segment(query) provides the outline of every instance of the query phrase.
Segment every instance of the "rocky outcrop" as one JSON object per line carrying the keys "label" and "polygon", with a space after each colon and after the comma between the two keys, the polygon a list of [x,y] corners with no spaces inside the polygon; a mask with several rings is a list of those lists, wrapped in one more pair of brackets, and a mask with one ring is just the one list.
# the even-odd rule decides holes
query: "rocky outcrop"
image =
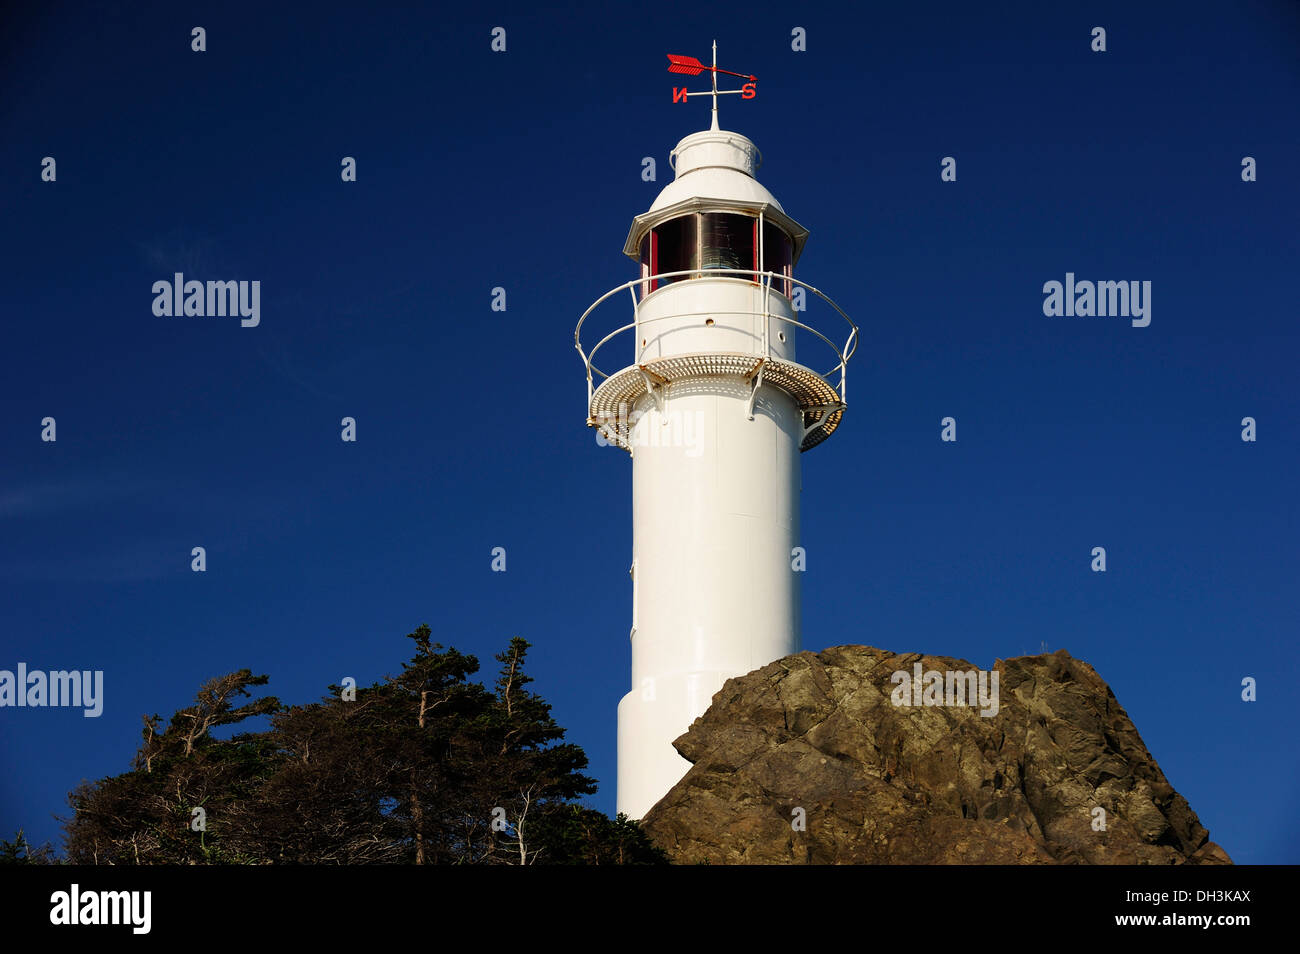
{"label": "rocky outcrop", "polygon": [[1091,666],[1062,652],[1001,660],[983,677],[990,691],[997,675],[997,707],[959,704],[967,680],[924,678],[914,690],[909,684],[918,672],[965,673],[977,668],[963,660],[915,654],[900,655],[865,646],[842,646],[817,653],[801,652],[724,683],[708,710],[674,745],[694,767],[642,820],[652,839],[678,863],[1018,864],[1231,864],[1226,852],[1213,842],[1186,800],[1171,787],[1115,696]]}

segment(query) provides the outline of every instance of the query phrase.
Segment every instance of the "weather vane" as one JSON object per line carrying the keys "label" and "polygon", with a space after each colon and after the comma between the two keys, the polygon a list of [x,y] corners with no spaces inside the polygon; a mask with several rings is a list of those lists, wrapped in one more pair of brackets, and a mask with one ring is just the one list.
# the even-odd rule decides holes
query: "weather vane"
{"label": "weather vane", "polygon": [[[671,54],[666,54],[670,64],[668,68],[668,72],[695,76],[706,70],[711,71],[712,81],[712,90],[689,92],[685,87],[673,89],[673,102],[686,102],[690,96],[711,95],[713,100],[712,111],[712,129],[719,129],[717,95],[738,94],[744,99],[753,99],[756,95],[757,76],[719,69],[716,64],[716,41],[712,43],[713,57],[713,66],[702,64],[697,58]],[[717,79],[719,72],[749,80],[740,89],[732,90],[719,90]]]}

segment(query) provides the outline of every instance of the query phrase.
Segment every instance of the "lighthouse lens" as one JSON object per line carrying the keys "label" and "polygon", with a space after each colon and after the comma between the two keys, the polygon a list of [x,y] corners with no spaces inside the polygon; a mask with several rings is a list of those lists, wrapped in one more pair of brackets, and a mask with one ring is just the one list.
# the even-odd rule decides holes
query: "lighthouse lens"
{"label": "lighthouse lens", "polygon": [[[741,215],[725,213],[702,213],[701,268],[706,269],[750,270],[756,268],[755,229],[756,218]],[[732,276],[737,278],[752,277],[737,274]]]}

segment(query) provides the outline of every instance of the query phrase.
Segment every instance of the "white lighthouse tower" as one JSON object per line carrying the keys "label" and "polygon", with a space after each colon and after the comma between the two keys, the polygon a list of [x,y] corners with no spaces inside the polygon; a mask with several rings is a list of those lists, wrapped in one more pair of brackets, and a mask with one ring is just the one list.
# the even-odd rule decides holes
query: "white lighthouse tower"
{"label": "white lighthouse tower", "polygon": [[[717,127],[716,43],[712,90],[713,102],[713,128],[684,137],[670,155],[675,178],[633,223],[623,252],[640,264],[640,276],[600,297],[580,319],[574,340],[587,369],[588,420],[601,441],[630,451],[633,471],[632,686],[618,706],[617,810],[640,819],[691,767],[672,746],[727,680],[800,650],[800,454],[824,440],[838,427],[845,408],[845,365],[856,346],[857,328],[836,304],[792,274],[808,234],[755,177],[762,157],[747,137]],[[588,321],[601,304],[631,292],[632,320],[608,332],[592,332]],[[804,306],[815,302],[832,327],[819,332]],[[620,352],[632,360],[618,369]]]}

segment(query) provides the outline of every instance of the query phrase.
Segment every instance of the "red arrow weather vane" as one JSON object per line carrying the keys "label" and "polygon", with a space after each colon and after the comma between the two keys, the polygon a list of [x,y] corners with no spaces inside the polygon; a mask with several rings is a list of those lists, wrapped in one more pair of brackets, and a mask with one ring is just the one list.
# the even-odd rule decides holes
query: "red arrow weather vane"
{"label": "red arrow weather vane", "polygon": [[[695,76],[706,70],[711,72],[712,82],[712,89],[708,91],[689,92],[685,87],[673,89],[673,102],[686,102],[690,96],[711,95],[713,99],[712,116],[712,129],[718,129],[717,110],[717,95],[738,94],[744,99],[753,99],[756,95],[757,76],[720,69],[716,66],[716,41],[713,41],[713,66],[706,65],[696,58],[682,55],[666,54],[669,61],[668,72]],[[738,90],[717,90],[717,76],[719,72],[749,80]]]}
{"label": "red arrow weather vane", "polygon": [[714,66],[707,66],[701,63],[697,58],[671,54],[667,54],[670,64],[668,71],[674,73],[680,73],[690,75],[697,75],[705,69],[718,73],[723,73],[748,79],[756,82],[756,76],[721,69]]}

